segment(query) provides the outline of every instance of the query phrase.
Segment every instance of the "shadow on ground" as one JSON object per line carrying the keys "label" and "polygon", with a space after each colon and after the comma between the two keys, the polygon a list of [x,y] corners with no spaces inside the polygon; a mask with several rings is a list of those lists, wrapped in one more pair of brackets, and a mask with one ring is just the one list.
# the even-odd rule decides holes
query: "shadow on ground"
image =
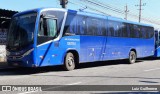
{"label": "shadow on ground", "polygon": [[[60,72],[64,71],[63,66],[52,66],[54,67],[49,67],[33,68],[10,68],[0,69],[0,76],[6,75],[4,76],[17,75],[24,75],[35,74],[39,73],[52,72]],[[84,69],[86,68],[99,67],[103,66],[118,65],[123,65],[121,64],[125,65],[129,64],[127,62],[129,61],[125,60],[113,60],[115,61],[111,61],[95,62],[85,63],[79,64],[76,70]],[[146,60],[155,60],[155,58],[154,58],[150,57],[148,58],[138,59],[136,63],[138,63],[142,62]],[[158,59],[160,58],[156,58],[157,59]]]}

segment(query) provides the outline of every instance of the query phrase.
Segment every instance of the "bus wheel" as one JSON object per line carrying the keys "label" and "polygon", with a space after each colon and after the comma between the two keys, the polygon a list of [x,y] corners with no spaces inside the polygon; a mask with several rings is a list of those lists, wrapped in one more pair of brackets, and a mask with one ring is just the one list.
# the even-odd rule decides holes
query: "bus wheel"
{"label": "bus wheel", "polygon": [[130,51],[129,56],[129,64],[132,64],[136,62],[136,55],[135,51]]}
{"label": "bus wheel", "polygon": [[66,54],[64,65],[65,70],[70,71],[74,69],[75,67],[75,60],[74,55],[70,52]]}

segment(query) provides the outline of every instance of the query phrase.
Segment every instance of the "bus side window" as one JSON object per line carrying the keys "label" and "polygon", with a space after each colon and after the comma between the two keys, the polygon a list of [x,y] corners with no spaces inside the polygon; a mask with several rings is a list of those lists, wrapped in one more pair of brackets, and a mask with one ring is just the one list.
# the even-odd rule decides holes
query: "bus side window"
{"label": "bus side window", "polygon": [[108,36],[114,36],[114,25],[112,21],[109,21],[108,26],[109,26],[108,29]]}
{"label": "bus side window", "polygon": [[143,38],[142,30],[142,26],[139,26],[139,38]]}
{"label": "bus side window", "polygon": [[41,18],[39,27],[41,27],[39,29],[38,36],[44,36],[44,32],[43,23],[43,18]]}
{"label": "bus side window", "polygon": [[70,13],[67,15],[66,24],[65,22],[64,33],[63,31],[64,36],[69,36],[74,35],[78,32],[76,31],[77,29],[76,16],[76,14]]}
{"label": "bus side window", "polygon": [[119,27],[117,22],[114,22],[114,36],[117,37],[118,37],[118,31]]}
{"label": "bus side window", "polygon": [[152,38],[154,35],[154,29],[150,27],[149,28],[148,26],[147,31],[149,34],[148,38]]}
{"label": "bus side window", "polygon": [[99,29],[99,34],[102,36],[106,36],[107,30],[106,22],[105,19],[101,19],[100,22],[99,27],[98,25]]}
{"label": "bus side window", "polygon": [[114,22],[114,36],[117,37],[121,37],[121,23],[119,22]]}
{"label": "bus side window", "polygon": [[140,38],[141,36],[140,26],[136,25],[132,25],[134,26],[134,32],[135,36],[133,37],[137,38]]}
{"label": "bus side window", "polygon": [[86,33],[86,26],[87,22],[86,21],[86,17],[82,16],[79,16],[78,19],[77,23],[78,27],[78,31],[80,35],[85,35]]}
{"label": "bus side window", "polygon": [[145,28],[143,25],[142,30],[142,36],[143,38],[147,38],[146,26]]}
{"label": "bus side window", "polygon": [[98,19],[96,27],[97,27],[97,35],[100,36],[105,36],[105,31],[106,33],[105,28],[105,26],[104,28],[105,24],[104,21],[100,19]]}
{"label": "bus side window", "polygon": [[106,36],[107,34],[107,25],[106,20],[103,20],[102,25],[102,32],[103,36]]}
{"label": "bus side window", "polygon": [[41,21],[40,24],[40,29],[38,35],[40,36],[44,36],[55,37],[55,36],[57,32],[57,21],[54,19],[49,19],[51,18],[47,19],[43,19],[42,23]]}
{"label": "bus side window", "polygon": [[102,28],[101,23],[102,22],[98,19],[94,18],[89,18],[88,21],[89,21],[88,24],[88,32],[87,30],[88,35],[90,35],[97,36],[102,35],[101,26]]}
{"label": "bus side window", "polygon": [[57,20],[55,19],[47,19],[47,36],[52,37],[56,37],[57,31]]}
{"label": "bus side window", "polygon": [[69,27],[69,31],[67,32],[74,35],[77,34],[77,24],[76,19],[73,19],[70,24]]}
{"label": "bus side window", "polygon": [[56,36],[57,38],[57,19],[51,18],[42,18],[41,22],[40,20],[39,30],[38,34],[37,45],[41,44],[50,40],[53,40]]}
{"label": "bus side window", "polygon": [[118,37],[123,37],[122,25],[123,24],[119,22],[118,35]]}
{"label": "bus side window", "polygon": [[127,24],[128,23],[122,23],[122,37],[128,37]]}
{"label": "bus side window", "polygon": [[129,24],[130,37],[132,38],[136,38],[135,37],[134,25],[133,24]]}

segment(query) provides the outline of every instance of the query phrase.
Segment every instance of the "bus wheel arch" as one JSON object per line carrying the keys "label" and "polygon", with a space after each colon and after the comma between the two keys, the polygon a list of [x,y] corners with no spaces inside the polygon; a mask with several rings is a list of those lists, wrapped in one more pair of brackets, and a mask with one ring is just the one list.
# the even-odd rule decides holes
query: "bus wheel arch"
{"label": "bus wheel arch", "polygon": [[137,57],[137,53],[135,49],[131,49],[129,53],[129,57],[128,62],[130,64],[134,64],[136,61]]}
{"label": "bus wheel arch", "polygon": [[64,59],[64,68],[66,71],[70,71],[74,69],[75,69],[75,66],[76,68],[79,63],[79,55],[77,51],[73,50],[70,50],[66,52]]}

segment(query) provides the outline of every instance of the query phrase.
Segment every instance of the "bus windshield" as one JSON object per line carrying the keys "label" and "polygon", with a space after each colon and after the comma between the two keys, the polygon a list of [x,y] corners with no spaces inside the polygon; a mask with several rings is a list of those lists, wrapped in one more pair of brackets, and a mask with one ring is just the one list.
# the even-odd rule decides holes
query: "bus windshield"
{"label": "bus windshield", "polygon": [[7,41],[8,41],[7,44],[7,48],[11,50],[11,48],[14,48],[15,50],[18,49],[16,50],[23,48],[23,47],[32,43],[33,43],[33,39],[36,19],[37,15],[37,13],[29,13],[31,14],[27,14],[14,17],[11,22],[8,34]]}

